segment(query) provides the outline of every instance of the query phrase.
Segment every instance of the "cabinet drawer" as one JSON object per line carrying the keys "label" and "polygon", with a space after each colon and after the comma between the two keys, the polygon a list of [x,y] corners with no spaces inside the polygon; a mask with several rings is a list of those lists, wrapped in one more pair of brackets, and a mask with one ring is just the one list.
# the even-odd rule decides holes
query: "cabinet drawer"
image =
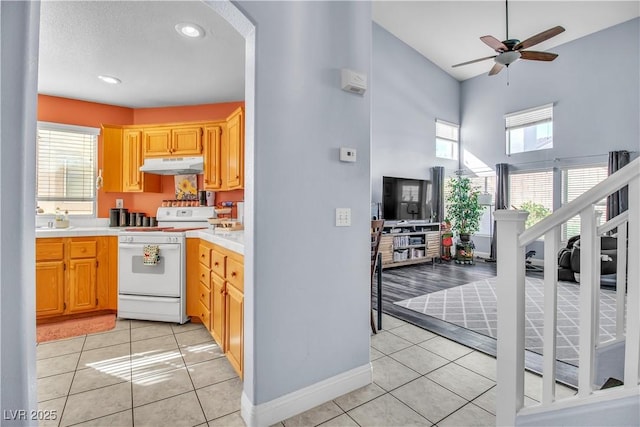
{"label": "cabinet drawer", "polygon": [[55,260],[62,260],[64,257],[64,246],[63,242],[49,242],[45,243],[37,242],[36,245],[36,261]]}
{"label": "cabinet drawer", "polygon": [[206,286],[201,282],[199,286],[199,295],[200,303],[205,306],[207,310],[210,310],[210,292],[209,287]]}
{"label": "cabinet drawer", "polygon": [[200,263],[204,265],[208,268],[212,267],[211,266],[211,249],[207,246],[200,244],[199,247],[199,257]]}
{"label": "cabinet drawer", "polygon": [[207,329],[208,330],[210,330],[210,312],[208,308],[204,306],[205,305],[201,302],[200,301],[199,306],[198,316]]}
{"label": "cabinet drawer", "polygon": [[210,272],[209,268],[203,265],[204,264],[199,264],[199,278],[200,284],[206,286],[208,290],[209,288]]}
{"label": "cabinet drawer", "polygon": [[97,251],[96,245],[97,246],[96,241],[91,241],[73,242],[73,240],[70,244],[70,258],[92,258],[96,257]]}
{"label": "cabinet drawer", "polygon": [[211,271],[215,272],[219,276],[223,278],[225,277],[226,269],[226,256],[221,253],[216,251],[212,251],[212,262]]}
{"label": "cabinet drawer", "polygon": [[227,261],[228,266],[226,279],[236,288],[243,293],[243,276],[244,268],[243,263],[231,258],[230,257]]}

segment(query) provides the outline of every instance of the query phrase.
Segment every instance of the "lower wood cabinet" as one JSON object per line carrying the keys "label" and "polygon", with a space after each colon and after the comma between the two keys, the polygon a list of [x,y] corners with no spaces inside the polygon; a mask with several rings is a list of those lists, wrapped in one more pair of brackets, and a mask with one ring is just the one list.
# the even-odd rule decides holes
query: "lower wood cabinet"
{"label": "lower wood cabinet", "polygon": [[187,314],[193,318],[199,318],[226,355],[229,361],[241,378],[243,377],[244,342],[243,325],[244,315],[243,256],[214,244],[200,239],[187,239]]}
{"label": "lower wood cabinet", "polygon": [[94,311],[111,308],[110,300],[109,275],[109,237],[78,237],[76,238],[44,238],[36,239],[36,318],[41,318],[59,315],[68,315]]}

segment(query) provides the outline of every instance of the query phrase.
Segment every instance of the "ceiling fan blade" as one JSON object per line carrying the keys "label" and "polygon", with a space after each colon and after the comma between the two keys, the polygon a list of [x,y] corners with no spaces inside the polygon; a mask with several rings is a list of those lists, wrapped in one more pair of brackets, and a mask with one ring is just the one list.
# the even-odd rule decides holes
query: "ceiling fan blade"
{"label": "ceiling fan blade", "polygon": [[483,61],[489,59],[495,58],[498,55],[494,55],[490,56],[473,60],[457,64],[456,64],[451,67],[456,67],[470,64]]}
{"label": "ceiling fan blade", "polygon": [[501,71],[504,66],[502,65],[503,64],[495,63],[493,67],[491,69],[488,75],[491,76],[497,74]]}
{"label": "ceiling fan blade", "polygon": [[552,61],[559,55],[554,53],[534,51],[521,51],[521,59],[531,60],[544,61]]}
{"label": "ceiling fan blade", "polygon": [[514,46],[514,50],[526,49],[549,39],[565,31],[565,29],[561,26],[557,26],[552,28],[535,35],[521,42]]}
{"label": "ceiling fan blade", "polygon": [[490,35],[486,35],[481,37],[480,36],[481,42],[482,41],[490,47],[497,52],[506,51],[508,50],[507,46],[505,45],[500,41],[494,37]]}

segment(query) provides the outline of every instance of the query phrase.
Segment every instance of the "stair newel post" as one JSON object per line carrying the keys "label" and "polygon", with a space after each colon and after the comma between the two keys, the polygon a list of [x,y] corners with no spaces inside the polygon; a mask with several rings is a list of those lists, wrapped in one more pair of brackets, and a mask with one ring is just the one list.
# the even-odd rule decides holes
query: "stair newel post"
{"label": "stair newel post", "polygon": [[498,316],[497,335],[497,358],[500,368],[497,373],[497,393],[500,397],[497,402],[496,411],[496,425],[515,426],[517,412],[523,407],[524,391],[525,297],[525,248],[520,245],[519,236],[524,230],[528,212],[513,210],[496,210],[494,216],[496,223],[497,245],[497,310]]}
{"label": "stair newel post", "polygon": [[[625,346],[625,359],[624,382],[625,388],[632,389],[640,384],[640,262],[640,225],[638,219],[640,215],[640,178],[636,177],[628,183],[628,196],[629,200],[628,211],[628,250],[627,311],[627,334]],[[618,241],[618,248],[625,243]]]}

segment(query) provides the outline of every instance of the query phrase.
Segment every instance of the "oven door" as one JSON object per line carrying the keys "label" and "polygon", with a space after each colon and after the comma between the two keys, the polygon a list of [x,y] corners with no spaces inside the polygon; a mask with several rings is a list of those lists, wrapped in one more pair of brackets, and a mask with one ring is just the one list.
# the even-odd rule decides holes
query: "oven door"
{"label": "oven door", "polygon": [[159,261],[153,265],[143,264],[143,249],[146,243],[129,243],[119,242],[118,266],[118,284],[119,294],[133,295],[181,297],[184,257],[179,243],[159,243]]}

